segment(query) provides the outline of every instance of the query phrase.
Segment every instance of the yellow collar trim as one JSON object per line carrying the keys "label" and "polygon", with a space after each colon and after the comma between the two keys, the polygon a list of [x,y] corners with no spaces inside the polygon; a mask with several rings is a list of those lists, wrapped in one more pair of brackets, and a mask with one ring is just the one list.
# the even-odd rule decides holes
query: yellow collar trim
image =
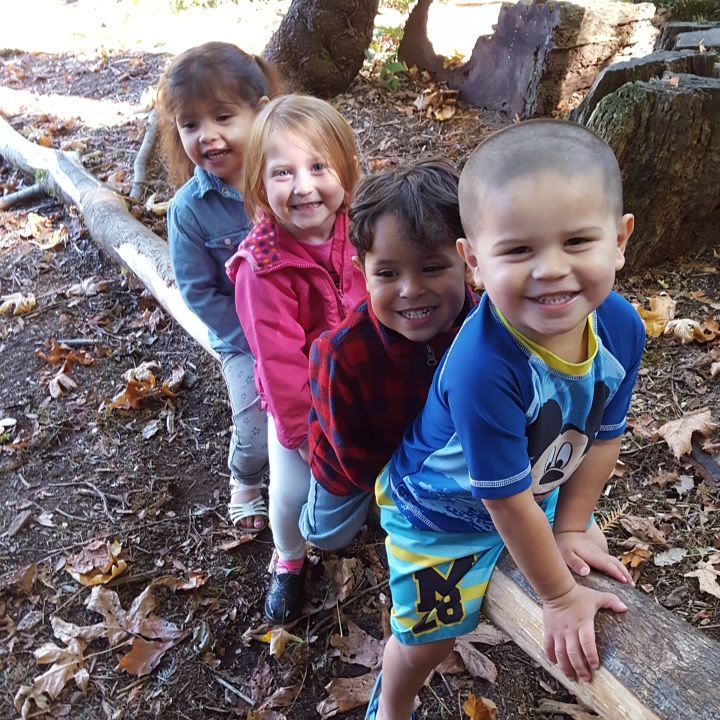
{"label": "yellow collar trim", "polygon": [[518,331],[510,324],[497,307],[494,307],[496,314],[510,334],[531,352],[541,358],[548,366],[561,373],[573,376],[582,376],[588,373],[592,365],[598,350],[598,341],[595,332],[591,314],[587,319],[588,329],[587,352],[587,359],[580,363],[571,363],[564,360],[547,349],[531,340]]}

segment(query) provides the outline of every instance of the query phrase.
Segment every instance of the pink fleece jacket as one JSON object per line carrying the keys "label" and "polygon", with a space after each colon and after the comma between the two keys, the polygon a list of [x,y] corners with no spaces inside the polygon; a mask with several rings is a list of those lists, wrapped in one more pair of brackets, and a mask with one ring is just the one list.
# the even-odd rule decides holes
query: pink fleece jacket
{"label": "pink fleece jacket", "polygon": [[244,333],[255,360],[255,380],[262,403],[275,421],[280,443],[288,449],[295,449],[307,442],[310,400],[308,360],[311,344],[322,332],[335,328],[355,305],[367,295],[363,275],[351,264],[355,251],[349,241],[347,215],[339,213],[334,226],[329,270],[321,266],[309,255],[301,243],[269,217],[256,225],[227,264],[228,275],[235,284],[235,307]]}

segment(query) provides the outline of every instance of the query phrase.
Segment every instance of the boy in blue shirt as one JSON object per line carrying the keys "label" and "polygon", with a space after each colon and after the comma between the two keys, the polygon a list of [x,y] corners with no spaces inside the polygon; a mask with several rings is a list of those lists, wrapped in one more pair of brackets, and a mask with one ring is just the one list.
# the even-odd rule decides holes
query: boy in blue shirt
{"label": "boy in blue shirt", "polygon": [[627,584],[632,582],[626,569],[607,552],[606,542],[591,517],[598,498],[615,464],[644,344],[643,325],[630,304],[612,291],[616,271],[624,265],[624,249],[635,224],[632,215],[623,214],[620,171],[614,153],[604,141],[585,127],[564,121],[534,120],[507,127],[486,139],[469,158],[460,178],[460,208],[465,237],[458,240],[458,250],[485,294],[477,309],[469,316],[438,368],[425,406],[379,478],[375,487],[386,539],[393,603],[392,630],[366,719],[408,720],[420,684],[453,647],[455,638],[474,630],[488,580],[505,546],[543,602],[546,656],[569,677],[588,681],[599,664],[594,629],[595,614],[603,608],[622,613],[627,609],[616,596],[577,584],[570,570],[584,576],[593,568]]}

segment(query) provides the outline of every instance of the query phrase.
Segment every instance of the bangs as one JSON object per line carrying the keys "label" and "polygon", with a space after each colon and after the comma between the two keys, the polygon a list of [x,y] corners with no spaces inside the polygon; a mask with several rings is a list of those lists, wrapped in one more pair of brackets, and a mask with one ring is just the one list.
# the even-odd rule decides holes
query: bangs
{"label": "bangs", "polygon": [[200,108],[229,104],[237,105],[239,100],[235,83],[229,78],[223,78],[221,73],[203,68],[197,72],[190,74],[181,82],[172,83],[167,90],[167,108],[174,115],[180,116],[193,114]]}

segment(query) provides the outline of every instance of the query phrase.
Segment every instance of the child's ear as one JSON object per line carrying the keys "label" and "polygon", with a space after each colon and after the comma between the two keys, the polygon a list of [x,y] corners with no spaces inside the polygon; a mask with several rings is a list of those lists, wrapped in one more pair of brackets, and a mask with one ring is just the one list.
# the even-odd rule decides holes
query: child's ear
{"label": "child's ear", "polygon": [[456,243],[456,248],[459,255],[465,263],[471,276],[472,282],[477,288],[483,288],[483,282],[477,258],[470,243],[467,238],[459,238]]}
{"label": "child's ear", "polygon": [[270,101],[268,96],[264,95],[259,100],[257,104],[258,111],[265,107],[269,102]]}
{"label": "child's ear", "polygon": [[366,276],[364,264],[358,256],[352,256],[352,262],[353,266],[362,273],[366,281],[367,286],[367,276]]}
{"label": "child's ear", "polygon": [[618,222],[618,226],[616,242],[616,257],[615,268],[617,272],[625,265],[625,258],[624,254],[627,243],[634,229],[634,216],[631,214],[624,214]]}

